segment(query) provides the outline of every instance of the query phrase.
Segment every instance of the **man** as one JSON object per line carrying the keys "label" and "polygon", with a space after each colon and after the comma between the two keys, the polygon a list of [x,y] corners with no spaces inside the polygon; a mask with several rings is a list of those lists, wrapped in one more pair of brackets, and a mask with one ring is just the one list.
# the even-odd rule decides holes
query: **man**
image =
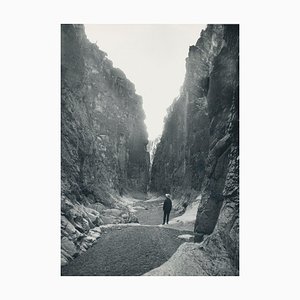
{"label": "man", "polygon": [[168,225],[169,217],[172,207],[172,202],[170,198],[171,198],[170,194],[165,194],[166,199],[165,200],[163,206],[164,215],[163,220],[163,225],[165,224],[165,220],[166,221]]}

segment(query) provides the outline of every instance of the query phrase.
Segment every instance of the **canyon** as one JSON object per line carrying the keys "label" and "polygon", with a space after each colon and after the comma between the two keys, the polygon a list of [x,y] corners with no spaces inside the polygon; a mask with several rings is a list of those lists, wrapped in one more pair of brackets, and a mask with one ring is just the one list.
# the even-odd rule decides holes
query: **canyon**
{"label": "canyon", "polygon": [[[173,255],[168,252],[168,260],[151,270],[144,275],[175,275],[234,276],[239,275],[239,25],[208,25],[194,45],[190,46],[186,63],[186,76],[179,95],[169,107],[161,137],[153,141],[148,141],[141,95],[136,95],[134,86],[120,69],[115,68],[105,53],[87,39],[83,25],[61,25],[61,60],[61,266],[65,265],[96,243],[107,225],[136,224],[140,222],[132,205],[136,198],[146,210],[150,198],[171,193],[177,217],[193,209],[193,240],[180,244]],[[155,235],[163,232],[156,227]]]}

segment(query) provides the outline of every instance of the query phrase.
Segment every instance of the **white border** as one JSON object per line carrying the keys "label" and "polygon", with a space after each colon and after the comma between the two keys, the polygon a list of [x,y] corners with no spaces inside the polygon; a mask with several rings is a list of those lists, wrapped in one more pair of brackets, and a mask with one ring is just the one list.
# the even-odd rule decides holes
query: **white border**
{"label": "white border", "polygon": [[[1,152],[2,214],[1,218],[2,242],[1,249],[4,299],[87,299],[98,298],[111,299],[160,299],[164,297],[180,299],[198,298],[211,299],[270,299],[275,298],[296,299],[299,294],[296,283],[299,268],[298,217],[299,200],[298,181],[299,156],[297,95],[299,63],[298,12],[295,1],[187,1],[56,1],[7,1],[1,10],[1,69],[2,73],[1,118],[2,147]],[[59,273],[59,238],[60,136],[60,93],[59,89],[60,23],[177,23],[240,23],[241,45],[241,208],[241,277],[212,277],[142,278],[76,277],[60,278]]]}

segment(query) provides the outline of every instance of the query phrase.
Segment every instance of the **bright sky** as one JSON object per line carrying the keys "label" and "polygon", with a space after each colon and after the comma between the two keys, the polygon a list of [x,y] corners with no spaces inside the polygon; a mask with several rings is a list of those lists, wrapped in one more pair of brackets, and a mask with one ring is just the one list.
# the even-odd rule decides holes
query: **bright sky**
{"label": "bright sky", "polygon": [[146,123],[149,139],[153,139],[162,133],[163,127],[163,120],[166,114],[166,110],[178,95],[184,80],[185,72],[185,59],[188,54],[189,46],[195,44],[200,35],[201,30],[205,29],[206,25],[127,25],[92,25],[85,25],[85,31],[90,41],[97,44],[100,49],[108,54],[108,58],[113,62],[114,67],[120,68],[126,75],[129,80],[134,83],[136,89],[136,93],[142,96],[143,100],[143,106],[146,116],[145,124]]}

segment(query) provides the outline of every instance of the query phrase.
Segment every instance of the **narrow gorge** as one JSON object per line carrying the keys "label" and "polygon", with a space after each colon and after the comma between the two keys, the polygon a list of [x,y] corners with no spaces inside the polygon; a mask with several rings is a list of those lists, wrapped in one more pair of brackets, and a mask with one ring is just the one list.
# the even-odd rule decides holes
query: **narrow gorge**
{"label": "narrow gorge", "polygon": [[[148,141],[142,97],[136,94],[134,86],[120,69],[115,68],[105,53],[87,39],[83,25],[62,25],[61,30],[61,244],[61,264],[64,268],[63,275],[161,275],[172,276],[181,275],[226,276],[239,275],[239,25],[208,25],[194,45],[190,46],[186,60],[186,75],[179,95],[168,109],[161,137],[153,141]],[[103,256],[108,251],[105,243],[111,243],[113,236],[118,242],[118,255],[124,255],[143,264],[140,268],[133,261],[134,271],[130,273],[130,263],[124,262],[122,271],[114,270]],[[160,212],[165,193],[171,194],[173,203],[172,219],[167,226],[162,227]],[[89,266],[88,261],[89,252],[94,258]],[[80,262],[81,270],[77,272],[76,261]],[[164,249],[161,238],[168,242]],[[157,257],[156,261],[148,263],[153,257]],[[97,260],[106,265],[97,266]]]}

